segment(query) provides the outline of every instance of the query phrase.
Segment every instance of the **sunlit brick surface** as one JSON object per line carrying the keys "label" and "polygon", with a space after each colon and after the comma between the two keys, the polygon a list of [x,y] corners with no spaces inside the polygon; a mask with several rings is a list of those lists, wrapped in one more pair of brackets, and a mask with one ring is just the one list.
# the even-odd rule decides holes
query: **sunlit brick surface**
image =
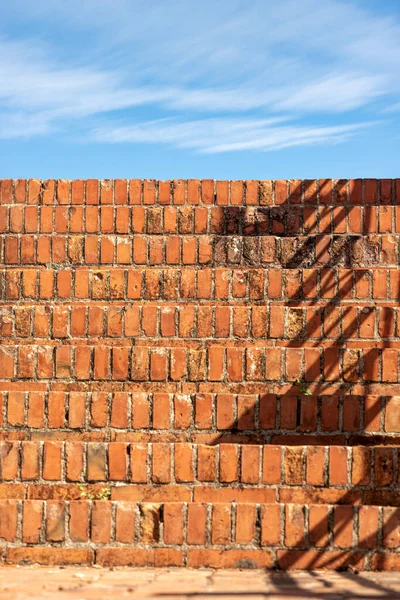
{"label": "sunlit brick surface", "polygon": [[347,574],[319,572],[305,573],[293,571],[289,573],[267,572],[259,570],[224,570],[216,571],[204,569],[193,571],[186,569],[162,569],[116,568],[111,571],[107,568],[88,568],[64,567],[62,570],[56,567],[30,567],[18,568],[9,566],[0,570],[0,599],[7,599],[17,597],[22,600],[34,597],[40,600],[52,599],[56,597],[64,600],[107,598],[118,600],[122,598],[143,599],[187,600],[195,596],[206,599],[220,597],[224,599],[238,597],[242,600],[260,600],[266,597],[271,600],[288,600],[305,597],[317,600],[333,597],[338,600],[350,598],[397,600],[400,596],[400,586],[397,573],[377,573]]}
{"label": "sunlit brick surface", "polygon": [[0,556],[4,562],[68,563],[145,566],[240,567],[399,570],[400,314],[400,179],[291,181],[133,180],[74,181],[4,180],[0,181]]}

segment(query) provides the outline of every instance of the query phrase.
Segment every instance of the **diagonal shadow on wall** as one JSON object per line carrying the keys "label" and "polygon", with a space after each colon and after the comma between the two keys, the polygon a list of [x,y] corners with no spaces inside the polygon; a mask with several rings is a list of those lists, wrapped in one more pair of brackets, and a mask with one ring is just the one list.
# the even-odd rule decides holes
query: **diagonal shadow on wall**
{"label": "diagonal shadow on wall", "polygon": [[[334,278],[321,278],[319,292],[314,298],[307,298],[306,305],[310,309],[324,303],[294,339],[284,340],[287,348],[300,348],[305,344],[311,348],[335,348],[334,359],[323,364],[323,382],[320,377],[321,367],[320,358],[303,368],[301,385],[298,380],[284,385],[284,396],[294,398],[298,426],[304,397],[302,387],[311,388],[313,394],[333,393],[329,389],[335,388],[335,394],[349,395],[354,384],[362,381],[364,395],[373,394],[372,381],[364,377],[377,370],[380,351],[373,344],[363,352],[363,365],[359,356],[348,364],[343,364],[341,382],[337,382],[337,361],[341,360],[348,343],[369,318],[369,311],[353,312],[353,319],[349,310],[343,328],[338,309],[346,295],[350,294],[358,278],[369,276],[369,268],[381,266],[375,241],[367,233],[375,230],[372,219],[376,217],[371,209],[365,211],[362,231],[355,235],[347,234],[346,221],[350,209],[348,181],[338,181],[333,189],[331,202],[324,204],[317,203],[318,195],[322,195],[323,189],[315,190],[313,181],[297,182],[302,188],[288,191],[286,201],[277,206],[243,208],[233,207],[224,208],[224,218],[219,230],[222,245],[224,236],[239,236],[242,240],[248,237],[274,236],[277,244],[282,269],[299,271],[301,275],[301,290],[309,290],[315,286],[313,268],[336,270],[341,269],[340,293],[335,294]],[[356,435],[349,439],[351,444],[372,445],[399,443],[397,438],[371,434],[372,424],[378,416],[383,405],[388,405],[392,399],[388,396],[378,399],[364,413],[363,432],[369,435]],[[214,440],[214,445],[236,440],[252,416],[245,411],[231,428]],[[328,444],[317,439],[314,435],[294,437],[283,433],[271,439],[274,444]],[[380,331],[380,349],[390,348],[390,338],[394,323],[394,310],[387,310]],[[323,553],[325,530],[322,522],[314,526],[308,535]],[[299,285],[284,303],[286,307],[298,306],[303,298]],[[385,522],[385,536],[399,527],[398,516],[394,515]],[[294,566],[297,558],[289,550],[280,562],[288,569]],[[377,541],[376,532],[362,541],[365,548],[375,548]],[[341,497],[340,504],[354,504],[354,496],[351,489]],[[335,523],[335,536],[348,527],[348,521],[344,519]],[[319,557],[308,561],[307,569],[317,568]],[[304,219],[305,215],[311,216],[313,211],[319,215],[307,225]],[[260,396],[260,403],[269,401],[271,395]],[[344,565],[351,566],[345,559],[348,549],[342,552]],[[248,439],[259,443],[261,438],[255,433],[254,437]],[[345,199],[346,203],[334,202],[334,198]],[[300,203],[298,198],[307,198],[309,203]],[[329,566],[330,562],[326,557],[324,567]],[[393,197],[386,204],[395,204]],[[400,299],[400,284],[396,297]],[[247,246],[243,241],[243,253]],[[301,208],[310,210],[303,211],[301,219]],[[242,436],[240,442],[246,443]]]}

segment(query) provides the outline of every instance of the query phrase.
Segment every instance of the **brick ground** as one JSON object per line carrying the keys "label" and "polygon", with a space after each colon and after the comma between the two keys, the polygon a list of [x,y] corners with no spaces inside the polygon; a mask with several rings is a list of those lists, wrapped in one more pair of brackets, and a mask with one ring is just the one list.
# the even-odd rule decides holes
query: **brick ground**
{"label": "brick ground", "polygon": [[166,600],[186,600],[193,597],[203,600],[236,598],[240,600],[260,600],[264,598],[271,600],[298,598],[338,600],[343,599],[362,600],[384,598],[390,600],[400,599],[400,579],[396,573],[363,574],[312,572],[314,573],[296,572],[291,574],[274,572],[229,570],[216,571],[206,570],[114,569],[79,568],[3,567],[0,570],[0,599],[8,600],[43,599],[78,600],[130,598],[135,599],[142,598]]}

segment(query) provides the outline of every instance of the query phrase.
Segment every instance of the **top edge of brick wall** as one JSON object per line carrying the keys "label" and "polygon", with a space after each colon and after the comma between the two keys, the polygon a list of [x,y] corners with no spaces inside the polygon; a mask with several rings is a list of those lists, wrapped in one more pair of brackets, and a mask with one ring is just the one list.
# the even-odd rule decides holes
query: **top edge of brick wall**
{"label": "top edge of brick wall", "polygon": [[198,179],[162,181],[147,179],[133,179],[73,180],[5,179],[0,179],[0,204],[63,205],[102,205],[106,204],[125,205],[200,205],[233,206],[271,206],[294,205],[389,205],[400,204],[400,178],[396,179],[360,179],[272,180],[226,180]]}

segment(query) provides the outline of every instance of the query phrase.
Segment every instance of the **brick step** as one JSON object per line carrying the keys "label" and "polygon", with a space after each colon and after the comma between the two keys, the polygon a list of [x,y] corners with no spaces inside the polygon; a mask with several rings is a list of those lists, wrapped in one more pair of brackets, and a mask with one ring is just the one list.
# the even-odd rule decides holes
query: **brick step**
{"label": "brick step", "polygon": [[[47,391],[47,383],[29,384],[20,381],[14,388],[12,383],[0,394],[0,412],[1,418],[0,439],[66,439],[86,441],[129,441],[133,442],[162,441],[188,441],[213,444],[223,441],[251,441],[259,443],[295,443],[303,438],[308,439],[307,444],[353,444],[360,440],[369,444],[395,444],[399,442],[400,426],[400,398],[375,396],[328,396],[259,394],[134,392],[120,391],[113,392],[103,391]],[[32,386],[34,390],[24,391]]]}
{"label": "brick step", "polygon": [[116,442],[142,444],[151,443],[190,443],[211,446],[222,444],[230,444],[296,446],[341,446],[352,447],[362,445],[368,447],[375,446],[388,447],[400,445],[400,436],[384,436],[373,434],[366,435],[360,434],[345,436],[338,434],[303,433],[299,432],[293,434],[285,433],[268,434],[248,432],[197,433],[190,433],[159,431],[141,432],[109,430],[104,431],[88,431],[84,432],[73,430],[38,430],[32,432],[28,430],[0,430],[0,441],[16,442],[21,441],[64,441],[101,443]]}
{"label": "brick step", "polygon": [[37,483],[33,482],[15,483],[5,482],[0,485],[0,499],[78,500],[85,496],[97,498],[110,492],[112,501],[155,502],[236,502],[249,503],[253,502],[313,504],[324,505],[330,504],[373,505],[399,507],[400,503],[398,489],[370,488],[320,488],[313,486],[260,485],[232,484],[215,487],[215,483],[194,484],[190,483],[145,484],[106,482],[89,484],[73,483]]}
{"label": "brick step", "polygon": [[[181,381],[138,381],[82,380],[77,381],[69,379],[34,379],[16,377],[12,380],[0,380],[0,390],[24,391],[27,387],[32,391],[45,391],[49,389],[55,391],[69,391],[96,392],[100,390],[105,393],[112,393],[122,391],[134,393],[166,393],[170,395],[198,393],[204,395],[208,394],[227,395],[240,395],[244,392],[251,395],[270,396],[309,397],[365,397],[378,396],[389,399],[396,398],[400,395],[400,385],[396,383],[375,383],[368,381],[359,383],[327,381],[306,383],[306,388],[300,377],[293,381],[287,382],[283,381],[251,382],[244,381],[235,383],[229,382]],[[299,423],[298,416],[295,421]],[[360,425],[356,425],[357,430]]]}
{"label": "brick step", "polygon": [[269,180],[246,180],[217,181],[209,179],[169,180],[165,181],[145,179],[85,180],[57,180],[21,179],[17,180],[3,179],[0,183],[0,204],[59,205],[117,205],[194,205],[241,206],[253,207],[258,205],[267,207],[289,204],[296,206],[303,204],[310,206],[318,204],[324,205],[388,205],[395,204],[400,195],[399,179],[361,179]]}
{"label": "brick step", "polygon": [[0,335],[13,341],[29,339],[30,343],[43,344],[43,337],[48,340],[63,339],[72,344],[79,344],[82,337],[90,341],[100,340],[107,345],[125,339],[158,339],[213,340],[222,343],[226,340],[247,340],[253,343],[259,339],[270,339],[278,344],[296,340],[307,346],[319,340],[321,346],[336,342],[342,344],[351,342],[355,347],[357,341],[372,340],[375,344],[385,340],[400,343],[400,312],[396,305],[364,303],[359,301],[339,307],[326,300],[307,307],[284,304],[280,301],[272,301],[265,305],[252,305],[235,303],[217,306],[186,303],[119,302],[113,305],[81,301],[68,304],[44,302],[39,305],[25,302],[23,306],[6,303],[0,307]]}
{"label": "brick step", "polygon": [[0,300],[50,300],[65,301],[89,299],[99,301],[169,300],[206,302],[211,300],[219,302],[233,301],[242,302],[248,300],[254,303],[267,300],[300,301],[328,300],[395,301],[400,300],[400,272],[395,268],[368,267],[368,269],[336,267],[287,269],[283,268],[208,268],[205,264],[198,268],[165,267],[100,267],[96,269],[78,265],[72,268],[38,268],[33,267],[9,268],[0,271]]}
{"label": "brick step", "polygon": [[395,265],[399,249],[399,234],[389,229],[390,234],[382,233],[367,234],[327,233],[302,235],[294,233],[289,237],[268,234],[258,235],[237,234],[233,235],[207,234],[167,235],[120,234],[116,235],[107,233],[90,234],[86,236],[66,233],[20,234],[0,234],[0,255],[4,257],[4,265],[23,264],[56,264],[69,263],[75,265],[82,264],[120,264],[155,265],[165,263],[171,265],[183,265],[204,264],[217,266],[226,264],[248,266],[254,266],[263,263],[282,267],[341,266],[378,266],[382,264]]}
{"label": "brick step", "polygon": [[4,497],[12,497],[13,490],[21,497],[37,498],[60,497],[75,499],[81,496],[80,484],[108,484],[113,499],[148,499],[146,494],[160,498],[165,493],[175,492],[189,500],[202,500],[212,498],[216,501],[240,501],[289,502],[300,497],[299,502],[374,503],[399,505],[400,474],[398,468],[400,448],[387,446],[370,447],[320,446],[291,446],[224,444],[212,446],[183,443],[158,443],[144,444],[115,442],[107,443],[57,442],[0,442],[0,481]]}
{"label": "brick step", "polygon": [[43,265],[56,267],[103,265],[123,266],[127,265],[144,266],[170,265],[186,267],[196,265],[211,267],[233,266],[240,267],[310,268],[315,267],[377,267],[398,265],[400,236],[396,233],[385,234],[361,235],[337,235],[325,234],[287,237],[265,236],[198,235],[178,236],[108,235],[54,235],[12,234],[0,235],[0,256],[6,266],[21,265]]}
{"label": "brick step", "polygon": [[[400,380],[399,363],[400,349],[391,347],[377,348],[369,344],[355,343],[355,347],[304,347],[300,341],[295,347],[273,346],[270,340],[246,342],[212,341],[204,343],[183,344],[182,340],[175,341],[160,339],[157,345],[147,345],[148,340],[138,341],[132,348],[129,341],[121,346],[119,342],[106,345],[103,339],[95,345],[58,343],[50,345],[44,341],[39,345],[4,343],[0,350],[0,372],[3,380],[24,379],[49,379],[85,381],[94,380],[101,381],[105,380],[143,382],[209,382],[218,389],[218,384],[250,384],[260,382],[276,382],[280,385],[288,385],[287,394],[293,385],[300,380],[305,382],[303,393],[309,393],[315,389],[308,386],[308,382],[349,386],[357,383],[368,388],[370,382],[398,385]],[[299,385],[292,393],[302,392]]]}
{"label": "brick step", "polygon": [[15,235],[28,234],[32,235],[45,234],[56,236],[68,234],[137,235],[167,236],[181,235],[273,235],[279,237],[310,235],[343,235],[400,233],[400,210],[398,205],[381,205],[367,206],[346,204],[342,205],[323,204],[317,205],[299,205],[281,204],[277,206],[212,206],[204,204],[200,206],[189,205],[183,206],[125,206],[114,204],[102,205],[52,204],[42,205],[2,204],[0,208],[0,233]]}
{"label": "brick step", "polygon": [[0,524],[0,534],[4,541],[0,556],[5,563],[80,564],[98,564],[106,566],[130,565],[142,566],[237,567],[332,569],[353,567],[362,570],[398,570],[400,566],[399,509],[375,506],[333,506],[265,504],[194,503],[177,502],[149,503],[94,501],[83,500],[74,502],[30,500],[0,500],[0,508],[3,518]]}

